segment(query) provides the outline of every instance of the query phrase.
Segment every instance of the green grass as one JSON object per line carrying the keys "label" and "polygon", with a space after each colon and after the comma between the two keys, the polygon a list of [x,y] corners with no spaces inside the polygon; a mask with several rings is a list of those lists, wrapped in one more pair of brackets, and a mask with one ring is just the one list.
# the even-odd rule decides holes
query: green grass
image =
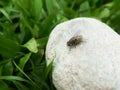
{"label": "green grass", "polygon": [[48,38],[51,31],[56,25],[67,20],[79,17],[91,17],[96,18],[104,22],[113,28],[116,32],[120,33],[120,9],[119,11],[120,5],[119,0],[0,0],[0,90],[56,90],[53,85],[51,77],[52,63],[47,67],[46,68],[45,53],[45,49]]}

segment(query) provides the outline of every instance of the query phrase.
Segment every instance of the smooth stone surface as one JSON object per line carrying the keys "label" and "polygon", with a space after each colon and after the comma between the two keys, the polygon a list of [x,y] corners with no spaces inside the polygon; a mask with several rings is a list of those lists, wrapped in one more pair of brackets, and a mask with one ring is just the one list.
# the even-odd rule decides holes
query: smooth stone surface
{"label": "smooth stone surface", "polygon": [[[77,18],[62,23],[57,25],[53,30],[50,35],[47,45],[46,50],[46,54],[47,66],[54,58],[53,67],[53,72],[52,74],[53,82],[57,90],[120,90],[120,36],[113,30],[110,27],[103,23],[95,19],[91,18]],[[75,35],[82,36],[83,42],[80,43],[76,46],[71,47],[67,45],[67,43],[72,37],[77,36]]]}

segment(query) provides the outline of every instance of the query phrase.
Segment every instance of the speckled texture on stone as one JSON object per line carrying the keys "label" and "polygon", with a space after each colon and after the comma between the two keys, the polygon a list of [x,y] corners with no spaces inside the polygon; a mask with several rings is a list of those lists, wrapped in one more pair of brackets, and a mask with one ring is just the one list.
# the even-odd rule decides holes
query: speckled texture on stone
{"label": "speckled texture on stone", "polygon": [[[105,24],[95,19],[89,18],[77,18],[62,23],[56,26],[51,33],[47,44],[46,51],[46,55],[47,65],[54,59],[52,76],[54,85],[57,89],[58,90],[120,90],[120,36],[108,26]],[[75,47],[69,48],[71,47],[67,46],[67,41],[71,40],[69,39],[71,38],[75,36],[75,35],[79,35],[83,37],[84,42],[81,43]]]}

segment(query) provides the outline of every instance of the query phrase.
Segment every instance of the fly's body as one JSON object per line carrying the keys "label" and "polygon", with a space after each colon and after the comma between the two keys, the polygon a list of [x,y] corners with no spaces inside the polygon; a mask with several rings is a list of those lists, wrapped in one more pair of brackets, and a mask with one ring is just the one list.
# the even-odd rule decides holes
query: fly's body
{"label": "fly's body", "polygon": [[72,47],[74,47],[75,45],[75,47],[81,43],[82,42],[83,42],[82,36],[76,36],[72,37],[67,43],[67,46]]}

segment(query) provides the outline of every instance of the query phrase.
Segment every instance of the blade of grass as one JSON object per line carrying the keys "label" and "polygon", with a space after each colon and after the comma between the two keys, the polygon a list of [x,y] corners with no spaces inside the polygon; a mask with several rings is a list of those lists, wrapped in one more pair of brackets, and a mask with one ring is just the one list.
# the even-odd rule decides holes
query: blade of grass
{"label": "blade of grass", "polygon": [[42,11],[42,0],[34,0],[34,5],[35,17],[37,21],[39,21],[41,17]]}
{"label": "blade of grass", "polygon": [[19,67],[23,70],[25,65],[29,59],[31,55],[31,53],[26,54],[23,58],[20,59]]}
{"label": "blade of grass", "polygon": [[37,82],[38,80],[38,84],[42,89],[43,85],[47,90],[49,90],[50,87],[48,85],[43,79],[44,78],[40,77],[34,73],[31,74],[35,77],[36,77]]}
{"label": "blade of grass", "polygon": [[18,89],[19,90],[29,90],[26,86],[21,83],[17,81],[13,81],[13,82],[16,86]]}
{"label": "blade of grass", "polygon": [[9,90],[8,87],[8,86],[4,81],[0,80],[0,90]]}
{"label": "blade of grass", "polygon": [[53,59],[50,64],[49,64],[45,70],[45,80],[46,80],[50,72],[52,72],[53,64]]}
{"label": "blade of grass", "polygon": [[13,59],[13,63],[20,72],[29,80],[32,84],[33,85],[39,88],[40,88],[28,75],[24,73],[24,71],[16,64],[14,60]]}
{"label": "blade of grass", "polygon": [[29,11],[25,8],[24,2],[20,0],[13,0],[13,3],[19,7],[23,13],[27,15],[28,17],[30,15]]}
{"label": "blade of grass", "polygon": [[7,12],[2,8],[0,8],[0,12],[12,23],[12,22]]}
{"label": "blade of grass", "polygon": [[35,39],[33,38],[31,39],[27,42],[27,43],[22,46],[25,47],[30,51],[34,53],[37,53],[38,52],[37,43]]}
{"label": "blade of grass", "polygon": [[16,53],[20,51],[20,47],[17,42],[7,38],[1,35],[0,36],[0,54],[1,54],[6,57],[14,57],[12,56],[16,55]]}
{"label": "blade of grass", "polygon": [[44,38],[37,39],[37,43],[39,44],[39,48],[45,48],[46,44],[48,40],[48,37],[42,37]]}
{"label": "blade of grass", "polygon": [[[58,8],[57,1],[55,0],[45,0],[47,11],[49,15],[52,14],[52,13],[57,11],[56,8],[57,9]],[[55,10],[56,10],[56,11],[55,11]]]}
{"label": "blade of grass", "polygon": [[[44,37],[49,35],[54,26],[54,21],[56,20],[57,14],[52,13],[52,14],[46,17],[44,21],[43,21],[41,25],[43,27],[40,27],[39,34],[41,37]],[[41,30],[41,28],[42,28],[42,29]]]}
{"label": "blade of grass", "polygon": [[25,27],[26,26],[28,28],[33,36],[35,35],[35,31],[30,25],[28,21],[29,20],[27,20],[23,17],[22,16],[21,21]]}
{"label": "blade of grass", "polygon": [[0,66],[12,60],[10,59],[6,60],[0,61]]}
{"label": "blade of grass", "polygon": [[14,81],[14,80],[18,81],[22,81],[26,82],[30,84],[29,81],[18,76],[0,76],[0,80],[5,80]]}
{"label": "blade of grass", "polygon": [[2,75],[12,75],[13,73],[13,66],[11,61],[7,62],[6,64],[4,64],[2,72]]}

